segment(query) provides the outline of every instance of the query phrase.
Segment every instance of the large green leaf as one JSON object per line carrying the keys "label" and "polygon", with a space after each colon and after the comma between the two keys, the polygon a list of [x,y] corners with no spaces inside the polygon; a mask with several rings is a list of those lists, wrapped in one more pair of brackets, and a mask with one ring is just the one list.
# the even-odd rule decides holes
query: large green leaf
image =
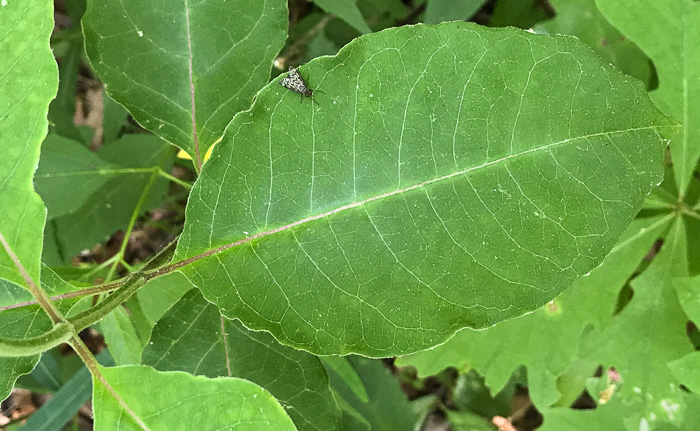
{"label": "large green leaf", "polygon": [[[127,366],[110,368],[99,367],[101,372],[112,388],[149,430],[204,429],[228,429],[257,431],[261,430],[282,431],[296,429],[284,410],[268,392],[248,381],[234,378],[222,378],[210,379],[205,377],[193,376],[183,372],[160,372],[145,366]],[[144,429],[117,401],[111,392],[98,379],[93,379],[94,426],[96,430],[140,430]]]}
{"label": "large green leaf", "polygon": [[111,96],[126,107],[141,125],[189,153],[192,158],[201,162],[206,151],[223,133],[225,127],[235,113],[249,106],[252,96],[268,81],[272,62],[285,42],[287,21],[287,2],[283,0],[209,0],[196,2],[185,0],[175,2],[168,0],[149,1],[146,8],[141,0],[127,0],[116,2],[89,2],[83,21],[87,54]]}
{"label": "large green leaf", "polygon": [[[4,66],[0,75],[0,135],[3,151],[0,161],[0,235],[34,282],[39,282],[42,235],[46,213],[40,198],[33,190],[32,178],[39,158],[40,146],[48,127],[47,115],[49,103],[57,91],[58,71],[49,46],[49,40],[53,27],[53,2],[44,0],[28,2],[4,2],[0,10],[0,53]],[[0,244],[0,277],[23,284],[24,280],[5,247]]]}
{"label": "large green leaf", "polygon": [[462,330],[446,343],[433,349],[397,359],[397,365],[414,365],[421,375],[432,375],[447,367],[454,366],[461,370],[474,368],[484,375],[489,386],[494,393],[500,391],[508,381],[512,373],[521,365],[527,366],[529,394],[535,406],[542,408],[548,407],[560,397],[556,387],[556,380],[577,356],[581,335],[590,324],[601,330],[609,320],[620,289],[656,240],[668,228],[672,218],[667,216],[650,219],[636,220],[600,266],[592,271],[587,277],[581,278],[571,287],[550,303],[533,313],[498,324],[493,327],[480,331],[468,329]]}
{"label": "large green leaf", "polygon": [[574,38],[535,35],[515,29],[489,29],[464,22],[433,26],[402,27],[355,39],[335,57],[320,58],[301,71],[316,92],[316,103],[304,100],[274,83],[260,93],[252,109],[236,116],[192,191],[175,260],[192,259],[181,271],[229,318],[240,318],[248,328],[269,330],[281,342],[319,354],[361,353],[372,356],[387,356],[417,351],[440,343],[462,327],[482,328],[538,308],[600,263],[640,207],[650,188],[661,180],[664,135],[677,127],[653,107],[639,82],[603,65],[590,50]]}
{"label": "large green leaf", "polygon": [[245,378],[269,390],[286,408],[287,412],[300,430],[329,430],[338,428],[339,411],[330,389],[325,369],[317,357],[279,344],[267,333],[249,331],[238,322],[228,320],[222,317],[216,307],[205,300],[197,289],[191,289],[155,326],[150,342],[143,353],[143,363],[164,371],[177,370],[210,377],[227,376]]}
{"label": "large green leaf", "polygon": [[653,61],[656,67],[659,82],[658,89],[651,93],[652,99],[663,112],[683,123],[684,131],[671,141],[670,145],[674,166],[674,173],[680,196],[684,196],[700,156],[700,126],[697,121],[700,116],[700,27],[700,3],[693,0],[596,0],[597,5],[606,18],[624,34],[639,46]]}

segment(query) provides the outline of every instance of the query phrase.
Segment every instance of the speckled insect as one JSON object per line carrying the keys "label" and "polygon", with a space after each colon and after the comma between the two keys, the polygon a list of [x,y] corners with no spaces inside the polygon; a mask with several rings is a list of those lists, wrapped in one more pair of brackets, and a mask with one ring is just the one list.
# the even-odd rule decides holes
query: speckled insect
{"label": "speckled insect", "polygon": [[307,84],[299,72],[297,67],[290,66],[289,69],[288,75],[279,81],[280,85],[289,90],[296,93],[300,94],[301,100],[305,96],[312,99],[315,102],[313,98],[314,89],[309,88]]}

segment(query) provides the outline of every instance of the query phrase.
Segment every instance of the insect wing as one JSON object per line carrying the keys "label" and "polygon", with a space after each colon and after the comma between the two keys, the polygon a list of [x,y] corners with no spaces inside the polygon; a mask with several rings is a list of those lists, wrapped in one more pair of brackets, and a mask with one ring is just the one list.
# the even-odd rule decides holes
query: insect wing
{"label": "insect wing", "polygon": [[280,85],[286,88],[291,91],[301,94],[306,94],[309,90],[309,89],[303,78],[301,76],[297,68],[291,67],[287,76],[280,80]]}

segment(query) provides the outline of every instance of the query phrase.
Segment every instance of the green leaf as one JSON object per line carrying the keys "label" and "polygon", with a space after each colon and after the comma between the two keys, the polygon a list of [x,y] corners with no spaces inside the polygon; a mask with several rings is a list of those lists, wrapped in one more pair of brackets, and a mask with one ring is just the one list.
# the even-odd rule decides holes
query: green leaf
{"label": "green leaf", "polygon": [[[157,430],[176,429],[200,429],[205,425],[207,429],[266,430],[276,431],[295,430],[293,423],[279,404],[268,392],[251,382],[235,378],[210,378],[194,376],[181,372],[160,372],[145,366],[124,366],[111,368],[100,367],[100,371],[112,388],[149,429]],[[113,395],[98,379],[93,378],[94,429],[123,430],[143,430],[142,426],[116,401]]]}
{"label": "green leaf", "polygon": [[692,352],[683,357],[670,362],[668,366],[671,371],[676,377],[680,381],[689,389],[697,394],[700,393],[700,352]]}
{"label": "green leaf", "polygon": [[680,304],[690,320],[700,325],[700,301],[697,300],[700,298],[700,276],[695,277],[691,277],[679,278],[674,280],[674,286],[678,295]]}
{"label": "green leaf", "polygon": [[116,102],[103,90],[102,97],[104,110],[102,123],[103,133],[103,141],[105,145],[107,145],[115,141],[119,136],[125,124],[128,117],[128,111],[123,106]]}
{"label": "green leaf", "polygon": [[360,401],[367,403],[369,400],[366,390],[360,378],[354,368],[351,366],[346,357],[336,356],[324,356],[320,358],[326,367],[338,375]]}
{"label": "green leaf", "polygon": [[648,86],[652,75],[652,66],[649,59],[634,43],[624,36],[609,23],[596,7],[595,0],[550,0],[551,5],[556,9],[556,15],[554,19],[537,24],[535,30],[552,34],[563,34],[574,35],[590,47],[608,63],[614,65],[623,72],[639,79]]}
{"label": "green leaf", "polygon": [[143,287],[136,294],[142,309],[148,321],[151,325],[155,325],[162,317],[174,304],[178,302],[183,295],[192,288],[192,284],[180,273],[172,273],[165,276],[157,278],[151,280]]}
{"label": "green leaf", "polygon": [[[97,156],[104,162],[117,167],[114,172],[119,176],[111,179],[93,193],[90,198],[75,212],[52,220],[52,231],[47,230],[47,240],[57,244],[63,260],[67,260],[84,248],[91,248],[94,244],[104,241],[115,231],[126,228],[138,201],[155,170],[160,167],[167,172],[171,169],[174,156],[173,149],[157,137],[150,135],[125,135],[120,139],[99,149]],[[159,177],[148,192],[145,204],[141,209],[141,214],[160,205],[162,196],[167,192],[168,180]]]}
{"label": "green leaf", "polygon": [[692,0],[663,0],[643,2],[643,6],[636,0],[596,0],[598,7],[605,17],[627,37],[637,44],[653,61],[657,71],[659,82],[658,89],[650,93],[651,98],[663,112],[683,123],[684,131],[671,141],[670,146],[679,196],[684,197],[700,156],[700,127],[696,121],[700,116],[700,58],[697,54],[700,49],[700,3]]}
{"label": "green leaf", "polygon": [[598,350],[589,353],[586,358],[602,363],[604,367],[612,366],[619,372],[623,383],[617,396],[623,399],[627,407],[633,410],[629,415],[636,429],[641,422],[666,422],[677,425],[681,417],[668,405],[682,403],[683,391],[667,366],[668,362],[680,358],[694,350],[686,334],[686,319],[673,287],[672,278],[687,276],[686,247],[685,229],[682,217],[677,218],[660,251],[646,270],[631,283],[634,294],[629,303],[611,322],[598,341]]}
{"label": "green leaf", "polygon": [[563,373],[577,355],[581,335],[588,325],[593,324],[600,328],[609,322],[619,290],[657,239],[668,227],[671,220],[669,216],[635,220],[601,265],[585,277],[580,279],[552,302],[533,313],[501,323],[493,327],[480,331],[466,329],[459,332],[446,343],[433,349],[397,359],[397,366],[412,365],[416,367],[420,375],[432,375],[451,365],[465,371],[473,367],[485,377],[488,384],[495,393],[505,386],[514,370],[523,365],[527,366],[529,395],[537,408],[547,407],[556,401],[560,395],[556,387],[556,377]]}
{"label": "green leaf", "polygon": [[125,106],[142,126],[187,152],[200,167],[205,151],[219,139],[234,114],[248,106],[254,94],[268,81],[272,62],[285,42],[287,22],[287,2],[283,0],[219,0],[203,2],[180,2],[175,4],[167,0],[151,1],[146,8],[141,1],[128,0],[117,2],[90,2],[82,22],[88,57],[113,99]]}
{"label": "green leaf", "polygon": [[228,320],[222,317],[215,306],[204,300],[199,291],[193,288],[158,322],[153,331],[151,339],[143,354],[143,362],[160,370],[178,370],[211,377],[226,375],[248,379],[270,391],[285,407],[290,416],[300,430],[323,430],[336,429],[339,418],[339,410],[332,395],[325,369],[317,357],[279,344],[267,333],[249,331],[238,322]]}
{"label": "green leaf", "polygon": [[77,210],[102,186],[110,179],[119,174],[116,170],[118,166],[105,162],[80,143],[57,135],[48,135],[42,146],[42,151],[38,169],[34,177],[35,187],[47,206],[49,219],[68,214]]}
{"label": "green leaf", "polygon": [[400,388],[399,383],[381,361],[358,357],[347,357],[349,361],[360,377],[369,397],[369,402],[363,402],[357,398],[352,390],[341,381],[340,377],[331,375],[334,388],[338,391],[340,395],[349,405],[351,410],[347,410],[349,414],[357,411],[367,422],[348,416],[346,424],[352,426],[343,426],[344,430],[356,430],[366,429],[363,423],[369,423],[372,431],[410,430],[415,429],[419,416],[413,410],[414,405],[410,403]]}
{"label": "green leaf", "polygon": [[617,398],[612,401],[593,410],[579,410],[564,408],[543,410],[544,422],[542,426],[538,431],[570,431],[593,430],[614,430],[637,429],[646,429],[644,428],[626,428],[624,420],[625,416],[628,412]]}
{"label": "green leaf", "polygon": [[47,133],[48,123],[46,118],[50,101],[56,95],[58,76],[56,64],[50,49],[49,41],[53,26],[53,1],[33,1],[29,2],[8,2],[0,7],[0,25],[1,33],[0,56],[4,65],[0,87],[2,98],[0,105],[0,133],[3,143],[3,153],[0,161],[0,238],[4,244],[0,245],[0,277],[24,285],[24,278],[8,253],[7,246],[14,253],[26,272],[35,282],[39,284],[40,264],[40,251],[42,247],[42,233],[46,217],[46,212],[38,195],[34,192],[32,179],[39,157],[41,141]]}
{"label": "green leaf", "polygon": [[498,429],[495,426],[491,424],[483,417],[467,411],[447,411],[447,418],[450,423],[452,431],[494,431]]}
{"label": "green leaf", "polygon": [[280,342],[319,354],[359,353],[378,357],[408,353],[434,346],[464,327],[483,328],[540,307],[600,263],[639,208],[652,186],[660,181],[664,134],[676,128],[652,106],[639,82],[604,66],[589,49],[573,38],[540,36],[514,29],[490,29],[466,23],[452,23],[435,26],[400,27],[355,39],[336,56],[317,59],[301,71],[311,87],[324,92],[299,107],[299,97],[274,83],[260,93],[254,106],[234,119],[192,191],[186,213],[186,222],[174,261],[193,258],[194,262],[180,270],[228,317],[241,319],[248,328],[270,331]]}
{"label": "green leaf", "polygon": [[48,119],[50,123],[51,132],[71,140],[87,143],[83,141],[83,136],[80,130],[74,123],[74,118],[76,107],[76,99],[78,75],[83,52],[83,41],[81,33],[75,28],[63,30],[69,32],[71,37],[68,40],[68,47],[66,53],[61,58],[59,70],[59,85],[56,97],[50,104],[48,114]]}
{"label": "green leaf", "polygon": [[543,3],[538,0],[497,0],[489,25],[495,27],[500,27],[513,26],[523,28],[529,28],[538,22],[548,18],[546,11],[542,7]]}
{"label": "green leaf", "polygon": [[360,33],[362,34],[371,33],[372,31],[367,24],[364,19],[354,0],[313,0],[313,2],[326,12],[334,15],[346,22]]}
{"label": "green leaf", "polygon": [[486,2],[486,0],[428,0],[425,12],[424,22],[428,24],[437,24],[444,21],[463,20],[469,20]]}
{"label": "green leaf", "polygon": [[48,351],[43,353],[39,362],[35,368],[34,368],[29,376],[45,389],[54,392],[60,388],[63,382],[59,365],[52,351]]}
{"label": "green leaf", "polygon": [[136,334],[136,330],[127,313],[123,307],[117,307],[100,321],[100,332],[104,335],[106,343],[110,350],[112,356],[116,365],[135,365],[141,363],[141,353],[144,345]]}

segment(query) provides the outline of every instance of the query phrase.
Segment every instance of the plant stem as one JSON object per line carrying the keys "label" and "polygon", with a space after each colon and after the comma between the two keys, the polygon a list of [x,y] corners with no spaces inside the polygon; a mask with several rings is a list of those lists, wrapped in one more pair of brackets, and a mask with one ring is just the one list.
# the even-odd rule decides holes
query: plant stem
{"label": "plant stem", "polygon": [[99,369],[99,365],[96,359],[78,336],[74,335],[71,340],[70,343],[74,350],[85,364],[88,369],[94,378],[98,380],[110,393],[130,417],[144,430],[151,430],[143,421],[118,394],[106,379]]}

